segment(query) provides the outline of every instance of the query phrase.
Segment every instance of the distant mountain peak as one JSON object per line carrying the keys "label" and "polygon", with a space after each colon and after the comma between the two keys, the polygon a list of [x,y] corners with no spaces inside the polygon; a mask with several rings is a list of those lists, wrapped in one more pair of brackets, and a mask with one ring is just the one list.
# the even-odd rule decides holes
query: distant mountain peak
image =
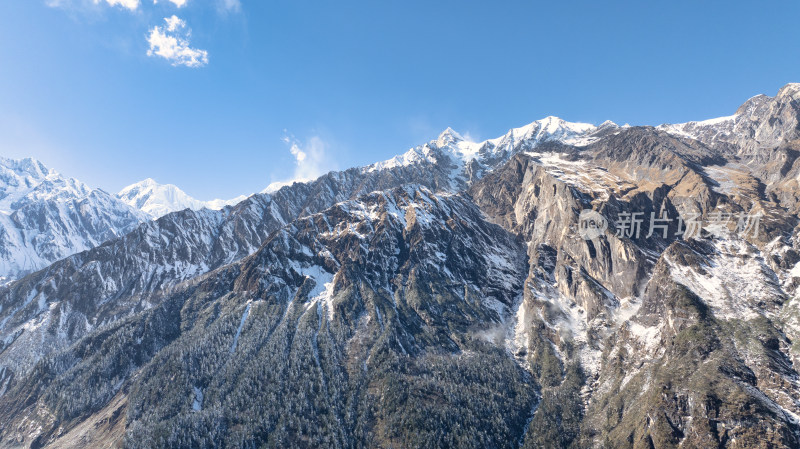
{"label": "distant mountain peak", "polygon": [[129,205],[140,210],[155,219],[170,213],[186,209],[199,210],[204,208],[218,210],[230,205],[234,205],[244,200],[247,196],[241,196],[228,200],[217,199],[209,201],[200,201],[190,196],[173,184],[160,184],[152,178],[148,178],[124,188],[116,196]]}
{"label": "distant mountain peak", "polygon": [[53,170],[49,169],[39,161],[33,158],[15,159],[0,157],[0,177],[2,177],[2,181],[8,182],[13,178],[20,179],[41,180],[51,175],[59,175]]}
{"label": "distant mountain peak", "polygon": [[[600,129],[619,128],[619,125],[618,125],[614,122],[610,120],[606,120],[598,126],[598,129]],[[626,124],[622,126],[624,127],[628,127],[631,125]]]}
{"label": "distant mountain peak", "polygon": [[457,132],[450,127],[448,127],[440,134],[436,141],[438,146],[442,147],[459,141],[463,141],[464,139],[461,134]]}
{"label": "distant mountain peak", "polygon": [[538,121],[540,123],[548,130],[554,130],[561,126],[565,126],[568,122],[558,117],[554,116],[548,116]]}
{"label": "distant mountain peak", "polygon": [[141,181],[130,186],[129,187],[137,186],[146,187],[156,186],[160,184],[152,178],[149,177]]}
{"label": "distant mountain peak", "polygon": [[75,179],[66,177],[35,159],[29,157],[21,159],[0,158],[0,211],[10,214],[22,206],[33,201],[50,200],[68,201],[88,196],[94,189]]}

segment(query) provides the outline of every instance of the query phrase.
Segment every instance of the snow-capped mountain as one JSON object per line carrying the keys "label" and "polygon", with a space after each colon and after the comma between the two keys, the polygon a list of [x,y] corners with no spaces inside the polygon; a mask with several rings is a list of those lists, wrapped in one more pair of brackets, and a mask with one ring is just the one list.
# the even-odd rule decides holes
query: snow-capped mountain
{"label": "snow-capped mountain", "polygon": [[[663,125],[658,128],[676,135],[692,138],[739,158],[746,162],[767,163],[774,157],[773,150],[785,143],[794,141],[800,137],[800,121],[796,113],[800,99],[800,83],[791,83],[783,87],[774,98],[761,94],[753,97],[743,104],[733,115],[709,120],[672,125]],[[769,117],[772,119],[764,122],[763,117]]]}
{"label": "snow-capped mountain", "polygon": [[[586,145],[606,133],[619,127],[609,121],[599,126],[580,123],[570,123],[555,117],[549,117],[512,130],[502,136],[482,142],[469,142],[451,129],[446,130],[436,139],[389,160],[341,173],[351,177],[358,172],[358,177],[381,179],[379,185],[388,188],[407,182],[418,182],[437,190],[460,190],[493,168],[502,164],[515,154],[545,142],[561,142],[567,144]],[[46,182],[37,189],[17,191],[10,187],[0,205],[10,216],[11,206],[19,197],[29,194],[29,201],[35,199],[61,202],[93,195],[111,202],[105,209],[112,215],[131,213],[137,217],[135,221],[114,227],[113,233],[96,232],[89,237],[80,229],[67,228],[60,230],[60,242],[52,244],[38,244],[44,237],[21,236],[17,233],[5,233],[5,250],[8,261],[0,271],[0,277],[11,278],[43,267],[68,255],[92,248],[110,238],[119,237],[132,230],[142,217],[157,218],[186,209],[198,211],[202,209],[217,210],[243,202],[247,197],[242,196],[229,200],[201,201],[193,198],[174,185],[162,185],[150,178],[122,189],[116,197],[131,208],[125,208],[103,191],[91,189],[77,180],[60,177],[56,172],[42,167],[38,174],[35,168],[28,178],[8,181],[8,186],[25,185],[35,186],[50,174],[60,183],[71,188],[59,189]],[[273,194],[287,185],[273,185],[264,192]],[[373,172],[385,173],[381,176],[371,176]],[[0,217],[8,228],[7,218]],[[352,193],[339,198],[346,199],[351,197]],[[299,183],[311,186],[315,182]],[[390,182],[386,176],[395,176]],[[320,205],[330,204],[321,200]],[[24,244],[23,239],[33,240]]]}
{"label": "snow-capped mountain", "polygon": [[192,198],[175,185],[169,184],[160,184],[149,178],[124,188],[116,195],[125,203],[144,212],[153,218],[159,218],[170,213],[186,209],[200,210],[205,208],[215,210],[219,210],[226,206],[234,205],[246,199],[244,195],[228,200],[220,200],[202,201]]}
{"label": "snow-capped mountain", "polygon": [[388,160],[371,165],[365,168],[372,171],[419,164],[423,162],[436,163],[443,155],[448,158],[452,167],[453,188],[457,189],[481,177],[485,172],[506,162],[513,155],[547,142],[555,142],[567,145],[582,146],[590,144],[609,132],[619,129],[618,125],[608,120],[599,126],[585,123],[572,123],[559,118],[550,116],[533,122],[525,126],[509,130],[506,135],[480,142],[467,141],[455,130],[448,128],[435,140],[411,149],[405,153]]}
{"label": "snow-capped mountain", "polygon": [[[800,108],[793,84],[774,97],[750,99],[733,118],[659,128],[572,124],[551,117],[485,142],[469,142],[452,130],[387,162],[327,174],[314,181],[289,185],[221,210],[183,210],[143,224],[125,236],[67,258],[0,289],[0,448],[7,447],[443,447],[562,448],[800,447],[800,192],[800,146],[797,124]],[[761,216],[758,232],[742,232],[735,216]],[[608,225],[588,236],[582,233],[584,212]],[[686,236],[689,213],[701,225],[696,234]],[[642,217],[640,232],[630,232],[631,220]],[[651,234],[656,218],[671,217]]]}
{"label": "snow-capped mountain", "polygon": [[0,278],[12,279],[44,267],[60,259],[95,246],[107,240],[124,235],[144,220],[144,215],[106,192],[91,188],[77,180],[63,176],[33,159],[16,160],[0,158]]}

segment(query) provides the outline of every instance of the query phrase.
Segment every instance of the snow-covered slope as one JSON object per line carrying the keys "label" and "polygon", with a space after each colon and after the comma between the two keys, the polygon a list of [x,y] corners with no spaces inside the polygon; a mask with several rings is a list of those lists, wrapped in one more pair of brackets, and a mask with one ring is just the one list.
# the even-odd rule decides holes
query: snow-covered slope
{"label": "snow-covered slope", "polygon": [[800,118],[800,83],[790,83],[785,86],[773,97],[758,95],[749,99],[733,115],[703,121],[662,125],[657,128],[675,135],[692,138],[736,156],[747,162],[765,163],[775,158],[772,149],[800,137]]}
{"label": "snow-covered slope", "polygon": [[65,177],[46,167],[40,162],[30,158],[19,160],[0,158],[0,278],[8,280],[41,268],[70,255],[93,247],[105,241],[125,234],[146,219],[144,215],[106,192],[91,188],[77,180]]}
{"label": "snow-covered slope", "polygon": [[415,165],[426,162],[437,163],[442,156],[449,158],[452,165],[453,188],[461,187],[479,178],[484,174],[509,160],[514,154],[531,149],[545,142],[554,142],[576,146],[585,146],[597,140],[608,132],[620,129],[615,123],[607,121],[599,126],[585,123],[568,122],[557,117],[550,116],[521,127],[512,129],[502,136],[480,142],[474,142],[463,137],[451,128],[447,128],[437,139],[420,146],[411,149],[405,153],[388,160],[376,163],[365,168],[369,171],[377,171],[389,168]]}
{"label": "snow-covered slope", "polygon": [[229,205],[234,205],[247,198],[243,195],[230,200],[223,200],[217,199],[209,201],[201,201],[193,198],[174,185],[169,184],[163,185],[150,178],[124,188],[116,195],[125,203],[144,212],[153,218],[159,218],[169,213],[186,209],[199,210],[204,208],[218,210]]}

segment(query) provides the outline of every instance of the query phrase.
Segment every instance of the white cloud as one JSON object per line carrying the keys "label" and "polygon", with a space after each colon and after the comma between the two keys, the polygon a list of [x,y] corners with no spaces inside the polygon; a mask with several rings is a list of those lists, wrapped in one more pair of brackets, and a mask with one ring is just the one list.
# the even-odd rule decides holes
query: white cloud
{"label": "white cloud", "polygon": [[130,10],[136,10],[139,5],[139,0],[94,0],[94,3],[97,4],[101,2],[105,2],[111,6],[120,6]]}
{"label": "white cloud", "polygon": [[90,7],[90,5],[98,5],[102,4],[112,6],[118,6],[133,11],[137,10],[141,0],[45,0],[45,4],[49,7],[68,9],[82,9]]}
{"label": "white cloud", "polygon": [[172,32],[176,31],[176,30],[184,28],[186,25],[185,21],[174,15],[164,19],[167,24],[167,31]]}
{"label": "white cloud", "polygon": [[290,148],[290,150],[291,154],[295,156],[298,165],[301,165],[305,160],[307,156],[307,154],[299,148],[299,146],[295,143],[293,143]]}
{"label": "white cloud", "polygon": [[166,26],[161,27],[156,26],[151,29],[147,40],[150,46],[147,54],[152,57],[156,56],[161,57],[167,60],[174,66],[182,65],[188,67],[201,67],[208,64],[208,52],[190,47],[189,40],[192,31],[186,27],[186,22],[174,15],[165,19]]}
{"label": "white cloud", "polygon": [[[177,7],[180,8],[184,6],[188,3],[188,0],[167,0],[172,3]],[[158,4],[158,0],[153,0],[153,4]]]}
{"label": "white cloud", "polygon": [[303,145],[293,137],[285,136],[281,139],[290,146],[289,150],[295,159],[295,168],[291,179],[271,183],[262,193],[271,193],[286,185],[290,185],[295,182],[307,182],[315,179],[331,170],[334,165],[331,161],[328,152],[328,145],[319,137],[313,136]]}

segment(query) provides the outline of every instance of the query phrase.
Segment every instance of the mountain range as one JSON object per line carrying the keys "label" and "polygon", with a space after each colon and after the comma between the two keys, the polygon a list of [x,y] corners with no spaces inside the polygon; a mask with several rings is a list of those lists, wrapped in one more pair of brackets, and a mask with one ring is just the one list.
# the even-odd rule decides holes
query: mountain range
{"label": "mountain range", "polygon": [[[196,203],[172,185],[162,189],[149,180],[114,196],[62,177],[32,160],[2,162],[4,235],[3,248],[23,248],[38,257],[35,264],[7,266],[8,275],[20,277],[0,290],[0,447],[631,447],[800,447],[799,317],[800,255],[800,84],[788,84],[773,97],[753,96],[730,117],[658,127],[577,124],[549,117],[485,142],[470,142],[449,128],[434,140],[387,161],[328,174],[230,203]],[[582,218],[589,212],[606,226],[587,236]],[[45,246],[60,236],[71,244]],[[631,230],[638,215],[644,233]],[[758,225],[742,229],[744,217]]]}
{"label": "mountain range", "polygon": [[228,200],[199,201],[191,197],[174,185],[160,185],[150,178],[129,186],[116,195],[92,188],[78,180],[66,177],[31,158],[20,160],[0,158],[0,282],[8,282],[45,267],[68,256],[93,248],[108,240],[124,236],[146,221],[186,209],[198,210],[205,209],[217,210],[243,201],[246,196]]}

